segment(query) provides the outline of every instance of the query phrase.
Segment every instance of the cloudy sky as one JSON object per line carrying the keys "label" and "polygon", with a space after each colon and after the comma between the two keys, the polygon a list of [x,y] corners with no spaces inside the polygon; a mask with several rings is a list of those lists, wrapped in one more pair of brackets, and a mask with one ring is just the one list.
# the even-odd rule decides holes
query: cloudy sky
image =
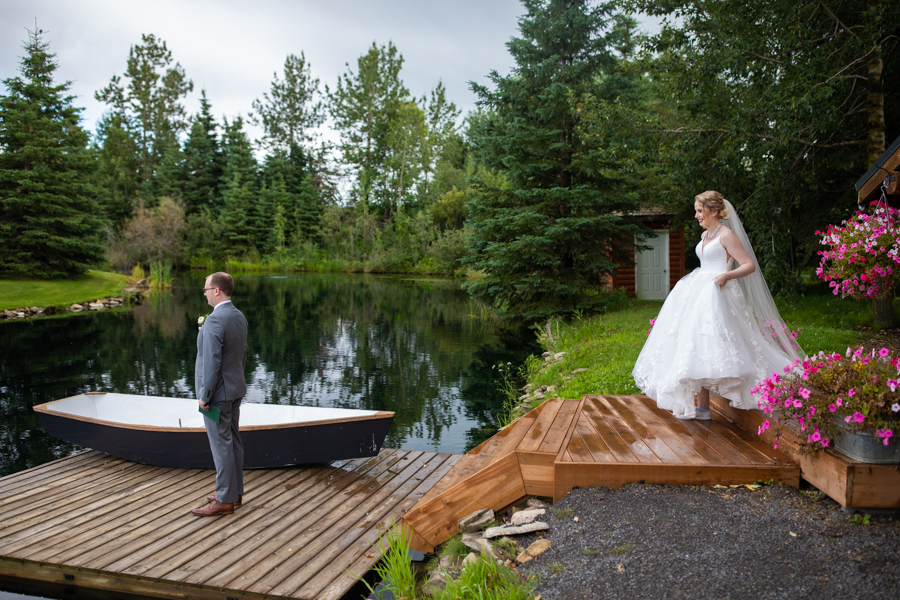
{"label": "cloudy sky", "polygon": [[286,55],[304,53],[315,77],[332,86],[349,62],[355,72],[356,60],[375,42],[381,46],[392,40],[405,59],[402,77],[408,89],[418,98],[442,80],[450,97],[464,112],[474,108],[474,96],[467,86],[469,81],[484,82],[491,69],[506,74],[513,64],[505,45],[517,32],[517,18],[524,12],[518,0],[242,0],[0,0],[0,79],[17,74],[27,30],[35,28],[35,20],[57,55],[59,80],[72,80],[71,90],[78,98],[75,104],[84,108],[85,125],[92,131],[105,106],[93,99],[94,92],[107,84],[111,76],[123,73],[130,46],[140,42],[141,34],[151,33],[164,40],[195,86],[185,103],[191,114],[199,108],[199,90],[205,89],[217,117],[248,113],[253,100],[269,89],[274,71],[281,72]]}

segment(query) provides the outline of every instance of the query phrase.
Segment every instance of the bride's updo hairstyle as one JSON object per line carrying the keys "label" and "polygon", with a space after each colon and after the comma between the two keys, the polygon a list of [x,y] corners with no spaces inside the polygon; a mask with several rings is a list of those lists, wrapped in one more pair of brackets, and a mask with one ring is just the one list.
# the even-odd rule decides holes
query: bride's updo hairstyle
{"label": "bride's updo hairstyle", "polygon": [[726,221],[730,216],[726,207],[724,198],[720,192],[709,190],[695,196],[695,201],[699,201],[703,207],[711,211],[718,211],[718,218]]}

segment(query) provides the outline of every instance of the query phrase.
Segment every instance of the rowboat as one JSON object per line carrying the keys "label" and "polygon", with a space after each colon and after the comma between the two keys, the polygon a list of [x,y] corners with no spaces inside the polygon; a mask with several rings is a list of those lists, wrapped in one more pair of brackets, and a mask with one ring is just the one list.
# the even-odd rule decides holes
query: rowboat
{"label": "rowboat", "polygon": [[[143,464],[167,467],[212,469],[214,465],[204,424],[205,416],[198,412],[197,400],[99,392],[89,392],[38,405],[34,409],[51,435],[76,444]],[[240,431],[245,453],[244,468],[268,468],[376,456],[396,413],[384,411],[242,403],[240,409]]]}

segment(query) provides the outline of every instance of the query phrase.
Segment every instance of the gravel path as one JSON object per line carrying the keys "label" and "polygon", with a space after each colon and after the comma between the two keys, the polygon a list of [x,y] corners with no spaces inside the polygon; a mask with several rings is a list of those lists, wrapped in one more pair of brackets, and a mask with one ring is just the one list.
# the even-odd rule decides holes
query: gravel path
{"label": "gravel path", "polygon": [[[535,560],[517,567],[522,576],[539,575],[538,593],[545,600],[566,600],[572,598],[679,598],[704,599],[900,598],[900,513],[872,515],[870,525],[854,524],[838,504],[815,490],[804,492],[779,485],[762,486],[754,492],[745,487],[721,489],[706,487],[642,485],[633,483],[615,491],[603,488],[576,489],[552,508],[547,520],[551,527],[546,536],[553,547]],[[523,548],[541,537],[535,534],[517,539]]]}

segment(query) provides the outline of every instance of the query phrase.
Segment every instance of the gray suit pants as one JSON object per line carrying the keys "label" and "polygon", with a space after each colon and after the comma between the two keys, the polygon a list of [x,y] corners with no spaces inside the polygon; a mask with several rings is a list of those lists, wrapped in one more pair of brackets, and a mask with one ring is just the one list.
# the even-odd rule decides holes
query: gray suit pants
{"label": "gray suit pants", "polygon": [[204,423],[207,431],[216,471],[216,494],[220,503],[233,503],[237,501],[238,495],[244,494],[243,477],[244,451],[239,431],[240,406],[242,399],[222,402],[214,402],[215,406],[221,409],[221,415],[219,424],[208,418],[204,418]]}

